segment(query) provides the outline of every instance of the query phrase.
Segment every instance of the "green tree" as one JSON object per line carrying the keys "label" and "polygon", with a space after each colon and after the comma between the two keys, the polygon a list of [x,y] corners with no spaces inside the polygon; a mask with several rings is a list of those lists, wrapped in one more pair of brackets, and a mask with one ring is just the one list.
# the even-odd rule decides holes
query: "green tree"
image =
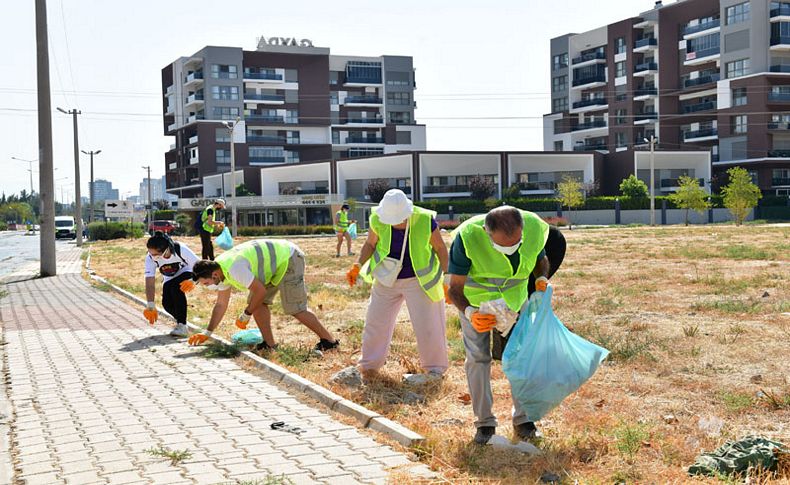
{"label": "green tree", "polygon": [[571,217],[573,208],[580,207],[584,202],[584,196],[582,190],[582,184],[578,179],[565,175],[562,180],[557,186],[558,197],[562,205],[568,207],[569,212],[568,219],[570,229],[572,229],[572,222]]}
{"label": "green tree", "polygon": [[0,206],[0,220],[21,223],[34,220],[34,211],[28,203],[22,202],[11,202]]}
{"label": "green tree", "polygon": [[632,173],[630,176],[622,181],[619,187],[621,195],[635,198],[646,197],[648,196],[648,188],[645,182],[639,179]]}
{"label": "green tree", "polygon": [[391,188],[389,182],[385,179],[379,178],[370,180],[367,186],[366,190],[366,194],[370,197],[370,202],[377,203],[381,201],[385,193]]}
{"label": "green tree", "polygon": [[236,196],[254,196],[255,194],[246,187],[246,185],[242,183],[242,184],[237,185],[236,190]]}
{"label": "green tree", "polygon": [[685,225],[689,226],[689,211],[693,210],[702,214],[706,210],[710,207],[707,197],[707,193],[699,184],[698,179],[684,175],[679,178],[679,189],[668,197],[679,209],[685,209]]}
{"label": "green tree", "polygon": [[520,191],[520,187],[517,183],[513,183],[508,187],[504,189],[503,194],[503,199],[507,200],[511,200],[518,199],[521,195]]}
{"label": "green tree", "polygon": [[478,175],[470,177],[468,182],[469,190],[473,199],[484,200],[494,196],[497,189],[496,185],[492,179],[485,177]]}
{"label": "green tree", "polygon": [[737,225],[741,225],[746,218],[750,210],[757,206],[758,201],[762,196],[760,189],[754,184],[747,170],[741,167],[733,167],[727,171],[729,178],[729,184],[722,188],[723,200],[724,206],[729,209],[735,219]]}

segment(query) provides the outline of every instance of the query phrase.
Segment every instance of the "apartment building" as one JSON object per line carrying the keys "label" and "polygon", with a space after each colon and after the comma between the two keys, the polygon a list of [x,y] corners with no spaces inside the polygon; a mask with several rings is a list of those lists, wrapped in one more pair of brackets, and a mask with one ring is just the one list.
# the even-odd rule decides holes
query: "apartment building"
{"label": "apartment building", "polygon": [[112,187],[112,182],[102,179],[97,179],[93,182],[89,182],[89,191],[92,189],[94,199],[97,203],[106,200],[119,200],[119,190]]}
{"label": "apartment building", "polygon": [[314,47],[309,39],[260,37],[256,51],[246,51],[241,48],[207,46],[190,56],[180,58],[162,69],[164,135],[173,136],[175,141],[165,155],[167,191],[180,197],[193,197],[202,195],[204,177],[229,172],[231,163],[231,133],[226,123],[239,120],[233,131],[235,165],[247,181],[247,189],[260,194],[259,167],[388,154],[401,150],[425,150],[425,126],[416,124],[414,93],[416,84],[412,58],[401,56],[360,57],[330,55],[330,48]]}
{"label": "apartment building", "polygon": [[[557,151],[570,150],[580,151],[593,150],[614,154],[623,151],[648,148],[648,140],[655,136],[657,150],[708,151],[712,154],[713,175],[709,182],[715,190],[727,181],[726,170],[733,166],[741,166],[749,170],[756,184],[767,194],[790,195],[790,2],[763,0],[680,0],[667,6],[658,1],[652,9],[630,18],[578,34],[566,34],[551,40],[551,113],[544,116],[544,149]],[[668,188],[680,175],[701,176],[691,171],[691,167],[677,167],[656,182],[658,188]]]}

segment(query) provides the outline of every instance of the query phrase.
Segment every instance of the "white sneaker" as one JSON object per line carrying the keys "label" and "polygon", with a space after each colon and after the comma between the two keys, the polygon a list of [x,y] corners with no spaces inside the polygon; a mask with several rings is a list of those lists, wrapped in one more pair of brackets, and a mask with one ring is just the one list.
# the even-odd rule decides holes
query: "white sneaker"
{"label": "white sneaker", "polygon": [[189,334],[188,328],[186,324],[179,323],[178,322],[172,331],[171,331],[169,335],[175,337],[187,337]]}

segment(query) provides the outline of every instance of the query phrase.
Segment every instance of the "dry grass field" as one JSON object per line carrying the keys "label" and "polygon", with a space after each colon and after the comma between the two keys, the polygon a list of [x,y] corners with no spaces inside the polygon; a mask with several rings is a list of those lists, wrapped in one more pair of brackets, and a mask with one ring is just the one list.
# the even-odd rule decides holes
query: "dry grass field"
{"label": "dry grass field", "polygon": [[[546,471],[559,475],[563,483],[681,483],[690,481],[684,470],[701,451],[714,449],[726,440],[755,433],[790,444],[790,227],[713,225],[692,227],[623,227],[564,231],[569,244],[565,262],[554,277],[556,314],[575,332],[610,349],[611,355],[594,377],[541,422],[543,455],[531,458],[512,452],[471,445],[474,417],[468,403],[458,316],[447,306],[451,366],[445,379],[426,388],[410,388],[400,383],[402,373],[419,371],[416,345],[404,305],[383,379],[356,391],[332,385],[330,389],[408,426],[428,438],[422,447],[413,451],[452,483],[536,483]],[[312,310],[342,340],[342,349],[317,360],[308,353],[318,338],[275,307],[272,327],[281,347],[267,357],[311,380],[327,385],[330,375],[358,360],[368,288],[347,288],[344,276],[353,259],[334,259],[334,238],[293,238],[308,254],[307,280]],[[92,243],[91,266],[98,274],[139,295],[143,295],[144,239]],[[498,363],[492,369],[498,434],[511,436],[509,387]],[[201,288],[190,295],[190,319],[205,326],[214,300],[213,294]],[[218,333],[229,337],[246,295],[237,293]],[[760,480],[790,483],[790,466],[778,475]],[[403,404],[410,391],[425,396],[424,402]],[[198,238],[181,238],[198,253]],[[363,240],[355,241],[357,252]]]}

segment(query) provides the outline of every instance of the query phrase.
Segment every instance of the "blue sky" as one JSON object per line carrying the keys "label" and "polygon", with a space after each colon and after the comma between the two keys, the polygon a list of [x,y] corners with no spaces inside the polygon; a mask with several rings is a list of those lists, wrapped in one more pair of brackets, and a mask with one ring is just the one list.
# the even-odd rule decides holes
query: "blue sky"
{"label": "blue sky", "polygon": [[[125,2],[88,0],[48,0],[52,101],[53,107],[80,108],[80,148],[103,150],[95,159],[95,177],[110,179],[122,194],[134,193],[145,174],[141,166],[151,164],[153,176],[164,175],[164,154],[172,140],[162,135],[160,69],[180,56],[191,54],[206,45],[228,45],[254,50],[257,35],[310,38],[316,46],[330,47],[333,54],[414,56],[417,84],[417,121],[427,125],[428,150],[542,150],[542,114],[549,110],[549,39],[567,32],[581,32],[632,16],[653,7],[653,0],[609,0],[594,2],[577,0],[529,1],[404,0],[400,3],[296,1],[287,2],[183,0]],[[29,187],[28,165],[10,158],[37,158],[36,86],[34,1],[5,2],[0,20],[0,73],[0,168],[0,189],[8,194]],[[54,160],[56,168],[56,199],[74,192],[71,118],[56,111],[53,115]],[[82,159],[83,194],[87,193],[88,162]],[[33,183],[38,187],[37,171]]]}

